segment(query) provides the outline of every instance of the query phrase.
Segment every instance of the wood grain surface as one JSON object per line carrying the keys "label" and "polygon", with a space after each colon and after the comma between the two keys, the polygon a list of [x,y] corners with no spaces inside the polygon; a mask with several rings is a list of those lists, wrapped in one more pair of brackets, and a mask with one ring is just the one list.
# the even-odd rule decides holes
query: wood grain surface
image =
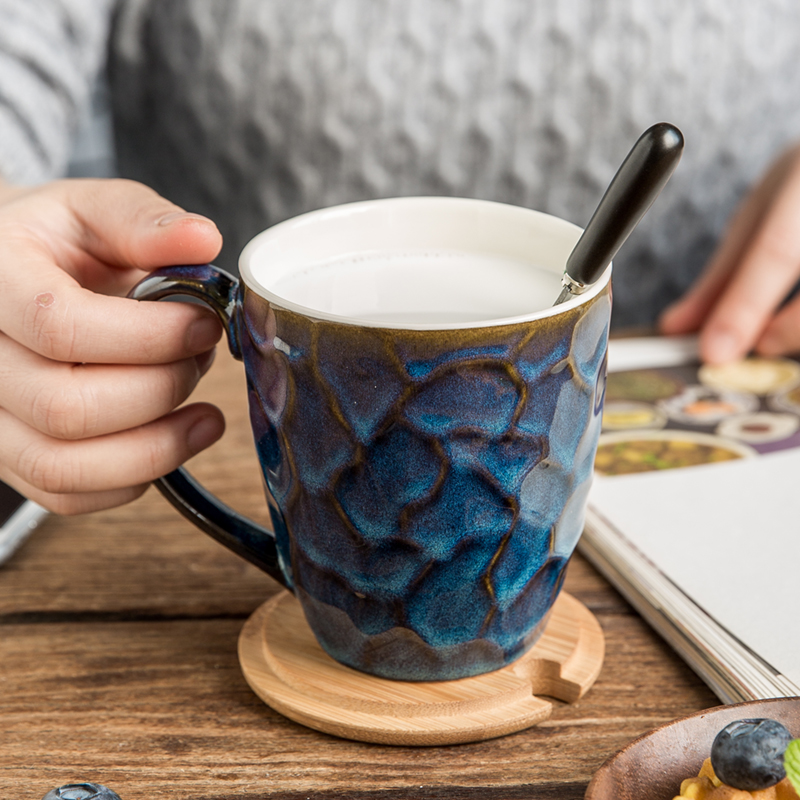
{"label": "wood grain surface", "polygon": [[[248,687],[237,662],[237,637],[247,617],[279,588],[273,581],[195,529],[151,489],[142,499],[122,508],[74,518],[50,518],[0,571],[0,797],[39,800],[50,788],[70,782],[90,780],[111,786],[123,800],[293,800],[347,798],[354,800],[517,800],[521,798],[582,798],[589,779],[606,758],[635,737],[671,719],[718,704],[713,695],[581,557],[573,558],[564,587],[596,614],[606,637],[605,665],[594,687],[575,704],[556,704],[552,717],[534,728],[481,743],[425,748],[362,744],[309,730],[271,710]],[[266,513],[247,418],[242,367],[220,349],[214,366],[193,398],[213,401],[225,411],[229,427],[221,442],[191,462],[194,473],[236,509],[266,522]]]}

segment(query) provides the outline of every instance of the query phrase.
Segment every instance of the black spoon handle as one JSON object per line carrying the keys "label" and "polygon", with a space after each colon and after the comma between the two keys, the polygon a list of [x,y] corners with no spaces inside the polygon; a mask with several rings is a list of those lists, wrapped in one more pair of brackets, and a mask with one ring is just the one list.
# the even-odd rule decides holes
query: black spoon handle
{"label": "black spoon handle", "polygon": [[564,285],[574,294],[596,281],[664,187],[679,161],[683,150],[684,140],[681,131],[671,124],[662,122],[652,126],[641,135],[620,167],[567,261]]}

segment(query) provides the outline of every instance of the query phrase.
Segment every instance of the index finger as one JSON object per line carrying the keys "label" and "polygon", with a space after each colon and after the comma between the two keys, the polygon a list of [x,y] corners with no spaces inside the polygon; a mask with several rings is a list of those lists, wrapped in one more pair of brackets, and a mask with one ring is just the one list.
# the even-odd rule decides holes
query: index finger
{"label": "index finger", "polygon": [[151,303],[93,293],[82,287],[69,275],[57,267],[45,249],[15,240],[5,241],[0,247],[0,263],[15,265],[14,270],[0,269],[0,326],[6,334],[28,348],[46,357],[59,361],[130,364],[167,363],[201,353],[211,348],[220,339],[222,328],[212,312],[196,305],[177,303]]}
{"label": "index finger", "polygon": [[715,364],[742,356],[752,348],[774,313],[794,285],[800,272],[800,232],[797,227],[800,216],[800,169],[795,165],[764,218],[751,243],[744,252],[732,278],[707,317],[700,334],[700,350],[705,360]]}
{"label": "index finger", "polygon": [[761,225],[775,198],[786,180],[792,164],[798,157],[798,149],[794,148],[781,155],[736,210],[721,241],[708,264],[696,281],[682,297],[666,309],[659,321],[660,330],[667,335],[680,334],[699,330],[726,287],[731,275],[735,272],[755,233]]}

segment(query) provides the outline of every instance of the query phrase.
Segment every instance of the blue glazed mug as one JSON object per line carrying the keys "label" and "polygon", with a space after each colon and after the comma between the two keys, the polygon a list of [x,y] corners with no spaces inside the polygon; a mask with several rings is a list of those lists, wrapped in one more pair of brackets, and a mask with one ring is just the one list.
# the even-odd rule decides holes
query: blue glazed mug
{"label": "blue glazed mug", "polygon": [[566,259],[581,230],[563,220],[513,206],[456,198],[400,198],[357,203],[313,212],[271,227],[247,245],[240,259],[241,282],[212,266],[167,267],[150,275],[131,294],[141,300],[183,293],[205,300],[223,320],[233,354],[245,362],[252,426],[274,531],[268,531],[229,510],[180,469],[162,479],[158,487],[183,514],[294,592],[320,645],[338,662],[384,678],[418,681],[450,680],[492,671],[511,663],[534,643],[543,630],[582,528],[601,418],[610,309],[610,268],[586,294],[553,308]]}

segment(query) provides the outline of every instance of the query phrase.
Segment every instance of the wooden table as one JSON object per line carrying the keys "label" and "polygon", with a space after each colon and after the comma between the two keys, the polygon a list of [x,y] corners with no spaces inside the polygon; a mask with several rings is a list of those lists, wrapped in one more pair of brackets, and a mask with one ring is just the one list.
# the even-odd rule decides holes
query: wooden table
{"label": "wooden table", "polygon": [[[607,637],[605,668],[593,689],[574,706],[559,704],[550,720],[527,731],[483,743],[435,748],[408,748],[359,744],[318,733],[291,722],[266,706],[250,691],[241,674],[236,655],[237,634],[251,612],[278,589],[276,584],[184,521],[154,490],[127,507],[75,518],[51,518],[0,571],[0,797],[39,800],[50,788],[79,780],[108,784],[125,800],[295,800],[341,798],[352,800],[516,800],[520,798],[581,798],[591,776],[604,760],[632,738],[670,719],[718,704],[714,696],[647,627],[623,599],[578,555],[570,565],[566,588],[596,614]],[[217,403],[226,413],[229,428],[223,440],[192,463],[193,472],[238,510],[266,522],[266,514],[247,418],[242,367],[221,351],[195,397]]]}

